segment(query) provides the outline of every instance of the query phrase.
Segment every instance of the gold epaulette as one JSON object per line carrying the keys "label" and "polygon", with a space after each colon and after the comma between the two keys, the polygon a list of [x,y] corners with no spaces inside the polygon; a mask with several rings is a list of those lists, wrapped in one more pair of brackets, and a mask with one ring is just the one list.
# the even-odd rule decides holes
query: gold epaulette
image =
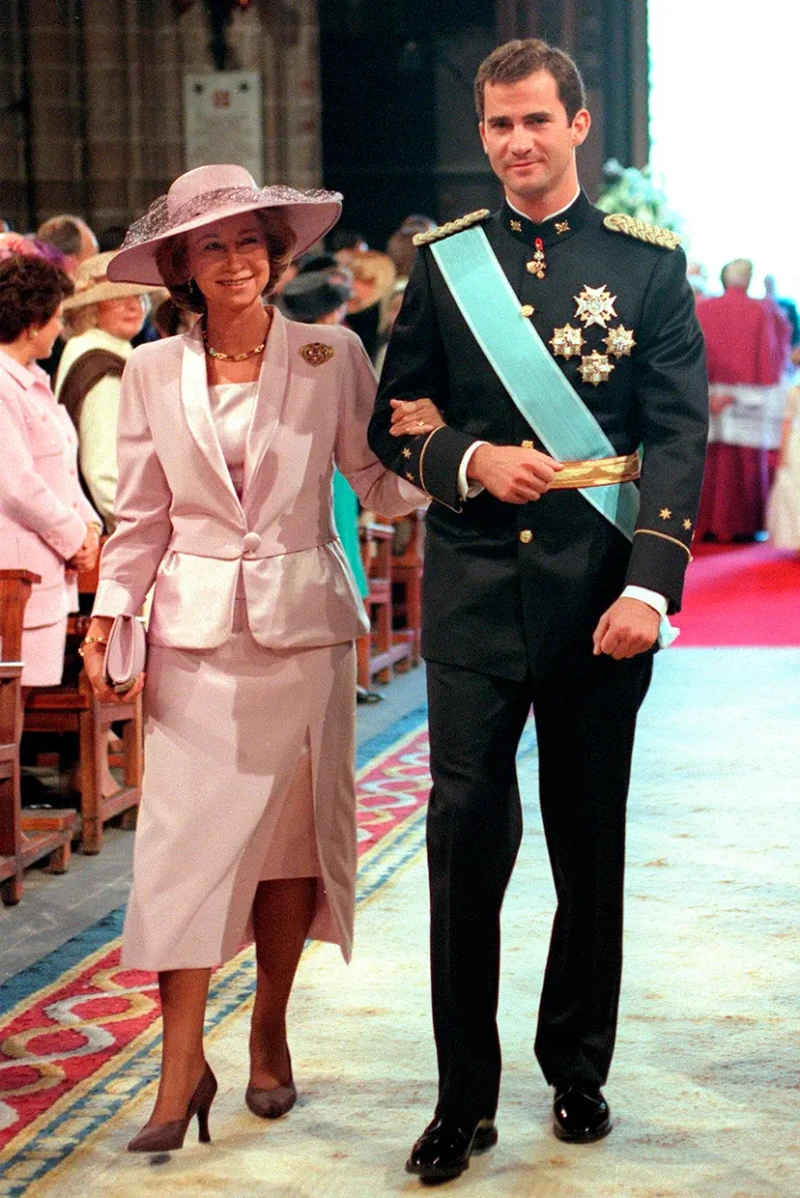
{"label": "gold epaulette", "polygon": [[413,238],[414,247],[420,247],[447,237],[453,234],[460,232],[485,219],[490,215],[490,209],[481,209],[446,223],[432,230],[417,234]]}
{"label": "gold epaulette", "polygon": [[672,250],[676,249],[681,243],[681,237],[671,230],[622,213],[616,213],[606,216],[603,223],[605,227],[612,231],[621,233],[659,247]]}

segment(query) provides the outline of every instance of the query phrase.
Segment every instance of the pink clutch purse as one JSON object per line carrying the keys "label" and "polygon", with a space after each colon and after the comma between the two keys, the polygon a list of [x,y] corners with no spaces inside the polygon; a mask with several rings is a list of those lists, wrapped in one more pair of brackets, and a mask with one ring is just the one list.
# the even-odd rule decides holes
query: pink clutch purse
{"label": "pink clutch purse", "polygon": [[137,617],[126,615],[118,615],[114,620],[108,639],[104,659],[104,674],[109,684],[117,694],[123,694],[130,689],[145,666],[146,658],[146,634],[142,621]]}

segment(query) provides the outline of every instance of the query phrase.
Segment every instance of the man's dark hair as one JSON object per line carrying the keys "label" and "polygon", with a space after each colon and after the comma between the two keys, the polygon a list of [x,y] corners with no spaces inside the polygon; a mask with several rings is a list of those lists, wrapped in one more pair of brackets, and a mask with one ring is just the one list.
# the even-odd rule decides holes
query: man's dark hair
{"label": "man's dark hair", "polygon": [[41,328],[53,317],[63,299],[72,294],[74,289],[71,280],[59,269],[42,258],[15,254],[0,263],[0,344],[8,344],[14,342],[26,328]]}
{"label": "man's dark hair", "polygon": [[508,42],[495,49],[480,65],[475,80],[475,99],[476,109],[480,120],[484,120],[484,89],[486,84],[510,84],[518,82],[539,71],[548,71],[556,81],[559,98],[565,108],[569,125],[573,121],[576,114],[586,104],[584,84],[576,64],[565,52],[538,39],[516,39]]}
{"label": "man's dark hair", "polygon": [[74,256],[80,253],[82,244],[81,235],[81,228],[76,219],[68,215],[49,218],[37,229],[37,236],[42,240],[57,247],[62,253],[68,256]]}

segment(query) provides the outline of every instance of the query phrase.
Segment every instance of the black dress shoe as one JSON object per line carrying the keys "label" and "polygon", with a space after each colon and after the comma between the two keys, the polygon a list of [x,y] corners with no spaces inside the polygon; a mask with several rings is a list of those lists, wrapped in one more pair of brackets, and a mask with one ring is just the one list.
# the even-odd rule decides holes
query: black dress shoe
{"label": "black dress shoe", "polygon": [[458,1121],[437,1116],[428,1126],[414,1145],[406,1164],[406,1171],[417,1175],[424,1181],[443,1181],[456,1178],[469,1166],[469,1159],[472,1154],[485,1152],[496,1144],[499,1135],[492,1119],[483,1119],[476,1121]]}
{"label": "black dress shoe", "polygon": [[609,1108],[599,1087],[575,1082],[563,1088],[556,1087],[554,1103],[554,1135],[563,1141],[575,1143],[588,1143],[601,1139],[610,1132],[612,1125]]}

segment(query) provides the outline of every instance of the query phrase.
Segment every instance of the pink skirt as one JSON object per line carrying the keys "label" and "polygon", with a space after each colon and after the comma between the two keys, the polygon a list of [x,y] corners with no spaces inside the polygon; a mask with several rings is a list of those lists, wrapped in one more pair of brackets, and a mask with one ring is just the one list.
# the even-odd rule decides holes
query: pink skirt
{"label": "pink skirt", "polygon": [[145,693],[145,767],[134,854],[134,879],[124,930],[122,960],[126,966],[152,970],[213,967],[233,956],[249,936],[252,905],[260,879],[317,876],[317,908],[310,936],[339,943],[347,959],[351,948],[356,860],[354,753],[355,652],[352,643],[281,653],[255,643],[238,602],[239,628],[220,649],[199,651],[150,646]]}

